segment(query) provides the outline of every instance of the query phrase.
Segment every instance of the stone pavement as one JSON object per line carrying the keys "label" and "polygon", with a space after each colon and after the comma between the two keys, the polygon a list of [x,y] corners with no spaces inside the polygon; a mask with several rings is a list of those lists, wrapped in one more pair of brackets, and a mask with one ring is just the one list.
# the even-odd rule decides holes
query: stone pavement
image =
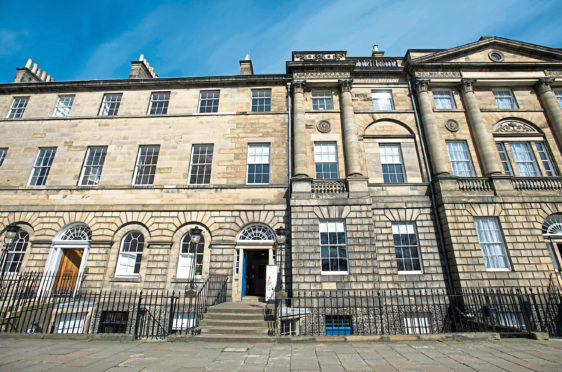
{"label": "stone pavement", "polygon": [[52,339],[31,339],[23,337],[0,337],[0,371],[38,371],[42,370],[65,371],[264,371],[426,371],[436,372],[452,370],[469,371],[489,371],[506,370],[513,372],[526,370],[547,371],[562,371],[562,340],[536,341],[524,339],[505,339],[498,341],[439,341],[333,343],[235,344],[195,342],[183,343],[96,341]]}

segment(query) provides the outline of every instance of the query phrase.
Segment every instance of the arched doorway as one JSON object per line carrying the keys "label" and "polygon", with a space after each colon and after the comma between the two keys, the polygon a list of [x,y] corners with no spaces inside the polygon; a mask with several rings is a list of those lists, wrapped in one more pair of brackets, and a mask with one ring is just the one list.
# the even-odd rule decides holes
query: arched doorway
{"label": "arched doorway", "polygon": [[264,299],[266,295],[266,272],[267,266],[275,264],[275,233],[268,227],[263,225],[255,224],[246,227],[240,232],[237,239],[236,256],[235,281],[238,279],[238,292],[233,294],[234,299],[238,299],[242,300],[244,297],[260,299]]}
{"label": "arched doorway", "polygon": [[46,264],[45,268],[42,288],[49,293],[59,294],[74,293],[78,290],[83,277],[89,251],[92,236],[91,231],[86,225],[78,223],[67,226],[58,233],[53,242]]}
{"label": "arched doorway", "polygon": [[562,214],[556,214],[550,216],[546,218],[543,224],[542,232],[543,236],[547,241],[550,256],[554,267],[556,272],[560,275],[561,271],[562,261]]}

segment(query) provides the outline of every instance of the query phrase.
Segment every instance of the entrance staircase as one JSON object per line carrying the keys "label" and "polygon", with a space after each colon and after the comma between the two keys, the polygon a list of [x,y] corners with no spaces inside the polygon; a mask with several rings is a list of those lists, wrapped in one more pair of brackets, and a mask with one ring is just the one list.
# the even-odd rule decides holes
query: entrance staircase
{"label": "entrance staircase", "polygon": [[230,342],[234,341],[251,343],[272,342],[272,339],[268,335],[268,324],[264,319],[264,314],[265,304],[256,301],[248,302],[228,302],[209,307],[200,323],[201,334],[196,336],[194,340],[201,341],[224,342]]}

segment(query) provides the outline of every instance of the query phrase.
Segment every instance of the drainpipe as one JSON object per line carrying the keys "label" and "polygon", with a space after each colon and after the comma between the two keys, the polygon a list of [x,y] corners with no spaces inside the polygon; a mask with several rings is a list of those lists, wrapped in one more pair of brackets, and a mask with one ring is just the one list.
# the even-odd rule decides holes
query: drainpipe
{"label": "drainpipe", "polygon": [[437,202],[436,202],[434,186],[432,181],[431,170],[429,165],[424,136],[421,125],[411,83],[410,77],[407,73],[406,77],[408,84],[409,91],[414,111],[415,120],[418,131],[420,135],[420,142],[425,166],[429,184],[430,197],[437,230],[438,244],[438,248],[445,263],[442,268],[445,272],[445,277],[447,286],[447,290],[450,294],[454,294],[453,282],[449,267],[449,261],[445,247],[442,229],[437,208]]}
{"label": "drainpipe", "polygon": [[290,233],[284,245],[284,253],[283,257],[285,261],[284,269],[286,274],[284,279],[285,289],[289,297],[292,297],[292,278],[288,280],[291,275],[292,277],[292,260],[290,266],[287,258],[288,248],[292,246],[291,237],[292,237],[291,226],[291,209],[290,205],[291,195],[292,160],[292,100],[291,89],[292,85],[290,81],[287,84],[287,93],[286,97],[287,101],[288,125],[287,136],[288,140],[287,165],[288,163],[287,184],[288,186],[286,194],[287,210],[287,214],[288,222],[286,227]]}

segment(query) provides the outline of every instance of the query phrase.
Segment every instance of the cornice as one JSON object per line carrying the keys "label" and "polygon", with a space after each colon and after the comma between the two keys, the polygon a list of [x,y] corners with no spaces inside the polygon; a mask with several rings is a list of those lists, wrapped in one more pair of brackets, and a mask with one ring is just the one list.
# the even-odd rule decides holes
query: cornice
{"label": "cornice", "polygon": [[157,78],[151,79],[123,79],[101,80],[71,81],[63,81],[32,83],[10,83],[0,84],[0,94],[8,94],[26,92],[74,91],[72,92],[103,90],[140,90],[151,89],[155,90],[166,89],[179,89],[189,87],[207,87],[211,86],[216,87],[232,85],[269,84],[279,85],[283,85],[292,80],[286,74],[265,74],[263,75],[242,75],[202,77]]}

